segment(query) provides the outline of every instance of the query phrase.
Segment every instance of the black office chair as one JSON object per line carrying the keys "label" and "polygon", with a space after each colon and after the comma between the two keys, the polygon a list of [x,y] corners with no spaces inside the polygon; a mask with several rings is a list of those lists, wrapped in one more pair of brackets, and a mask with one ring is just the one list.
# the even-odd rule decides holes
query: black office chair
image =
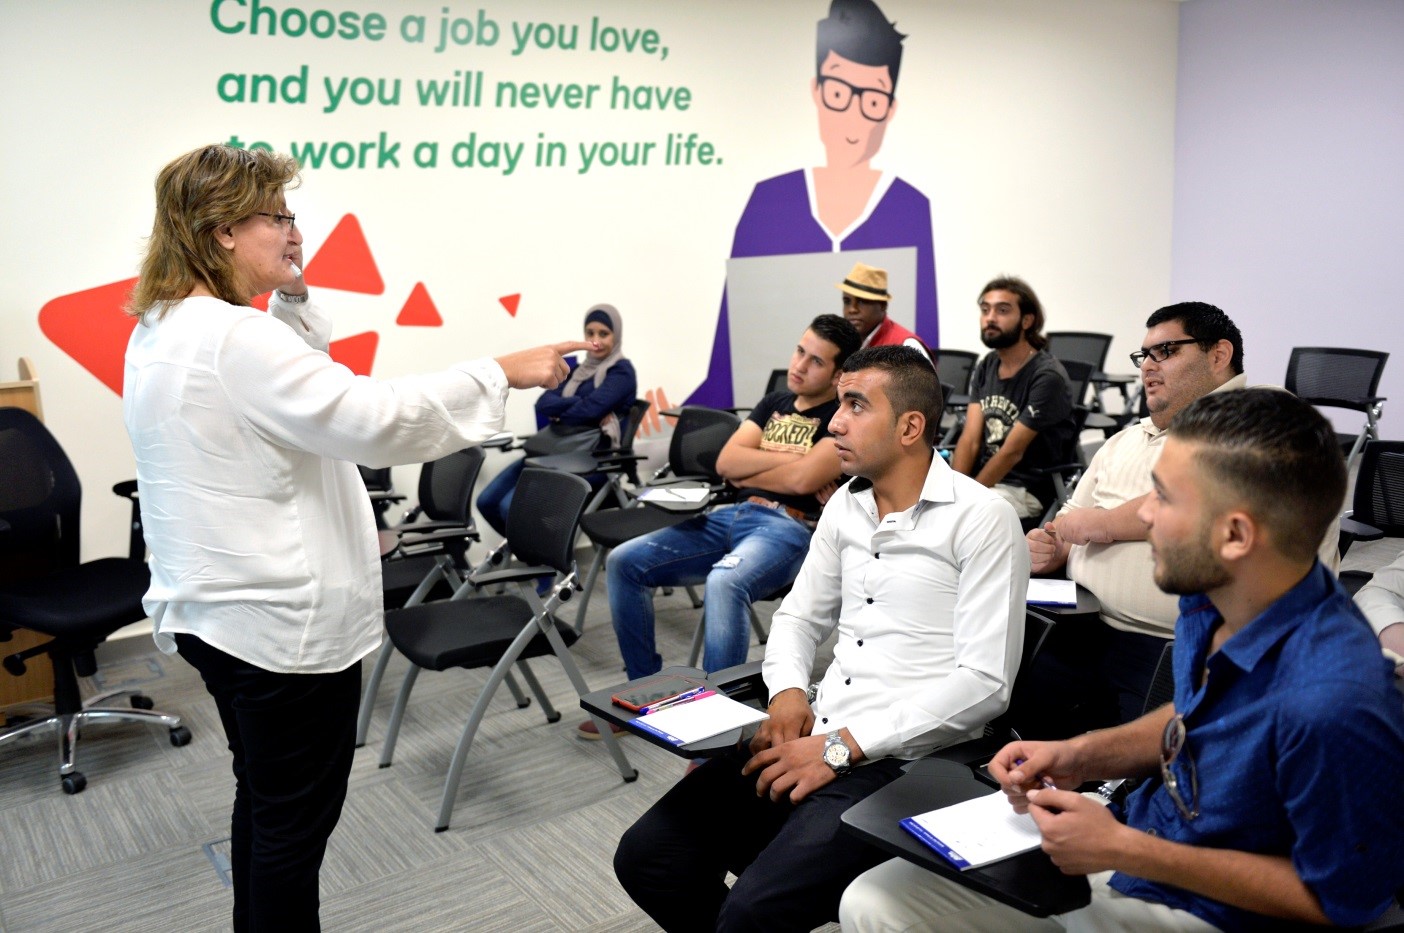
{"label": "black office chair", "polygon": [[[127,557],[79,561],[81,485],[73,466],[54,437],[35,416],[19,408],[0,408],[0,519],[9,529],[0,533],[0,641],[9,641],[17,628],[40,633],[51,640],[4,657],[4,669],[17,676],[25,674],[27,661],[41,654],[48,655],[54,675],[54,714],[0,729],[0,744],[49,730],[57,732],[60,782],[64,793],[77,794],[86,787],[86,777],[76,769],[78,738],[89,726],[110,722],[135,722],[165,727],[174,746],[187,745],[192,735],[176,715],[152,711],[152,700],[129,689],[106,692],[83,703],[77,678],[96,673],[95,648],[115,631],[146,616],[141,603],[150,583],[141,536],[135,482],[120,483],[113,491],[132,499],[132,550]],[[129,697],[130,708],[103,705],[121,696]]]}
{"label": "black office chair", "polygon": [[[711,486],[724,496],[726,490],[716,470],[716,461],[722,449],[740,424],[739,418],[727,411],[687,405],[679,413],[670,444],[668,462],[650,478],[649,486],[686,482],[700,482]],[[584,592],[576,619],[576,633],[582,633],[586,614],[595,583],[610,551],[626,541],[680,523],[691,516],[687,514],[672,513],[648,507],[636,499],[626,508],[587,514],[581,519],[580,528],[596,550],[584,583]]]}
{"label": "black office chair", "polygon": [[[1370,441],[1365,446],[1360,460],[1351,507],[1340,520],[1340,535],[1339,552],[1342,558],[1355,540],[1369,541],[1387,537],[1404,537],[1404,441]],[[1362,585],[1369,579],[1367,574],[1358,584]]]}
{"label": "black office chair", "polygon": [[1048,353],[1066,365],[1070,361],[1085,363],[1092,367],[1090,384],[1096,389],[1089,400],[1085,388],[1083,395],[1074,397],[1075,404],[1086,404],[1093,413],[1100,413],[1102,409],[1100,397],[1101,380],[1105,378],[1105,363],[1113,337],[1109,334],[1094,332],[1050,332],[1046,335],[1048,342]]}
{"label": "black office chair", "polygon": [[1365,424],[1358,434],[1336,434],[1347,456],[1347,469],[1353,468],[1367,440],[1378,440],[1378,422],[1385,399],[1376,395],[1383,370],[1389,356],[1388,352],[1358,349],[1311,347],[1298,347],[1291,351],[1284,387],[1313,406],[1337,408],[1359,412],[1365,415]]}
{"label": "black office chair", "polygon": [[596,489],[586,507],[587,515],[601,509],[612,495],[616,507],[624,508],[631,500],[625,491],[625,480],[638,486],[637,464],[641,457],[635,457],[634,448],[639,430],[652,404],[648,399],[635,399],[620,426],[620,442],[618,446],[597,448],[593,450],[540,456],[528,456],[526,466],[554,469],[582,476],[606,473],[608,481]]}
{"label": "black office chair", "polygon": [[395,492],[390,468],[375,468],[359,465],[358,470],[365,485],[371,502],[377,529],[384,530],[389,526],[386,517],[389,510],[394,504],[404,501],[405,497]]}
{"label": "black office chair", "polygon": [[[422,465],[418,485],[419,502],[402,524],[382,532],[382,538],[393,530],[397,543],[382,557],[382,586],[386,611],[451,597],[462,587],[469,567],[466,554],[471,543],[480,540],[471,512],[473,492],[485,456],[481,448],[471,447]],[[365,683],[358,717],[355,744],[359,748],[365,743],[374,706],[383,676],[393,653],[393,646],[386,640]],[[514,685],[513,692],[524,705],[526,699]]]}
{"label": "black office chair", "polygon": [[[572,596],[577,587],[574,554],[575,533],[591,488],[581,476],[528,467],[519,480],[508,516],[508,546],[520,565],[470,575],[470,582],[478,587],[510,582],[517,583],[521,596],[497,596],[423,604],[387,613],[386,626],[392,642],[411,662],[393,709],[379,766],[390,766],[407,701],[421,669],[443,671],[454,667],[492,669],[473,707],[451,761],[435,831],[447,830],[468,751],[494,693],[515,665],[531,688],[551,723],[560,719],[526,662],[530,658],[555,654],[580,697],[590,692],[568,650],[578,637],[574,629],[556,618],[555,611]],[[598,722],[601,734],[625,782],[638,777],[609,728]],[[555,584],[544,604],[536,589],[536,580],[544,574],[556,574]]]}
{"label": "black office chair", "polygon": [[963,428],[965,410],[970,401],[969,396],[974,369],[978,362],[978,355],[974,352],[942,348],[933,352],[934,361],[944,394],[944,404],[940,446],[947,447],[954,443]]}
{"label": "black office chair", "polygon": [[937,373],[941,382],[950,384],[957,395],[968,395],[973,371],[978,362],[978,354],[968,351],[943,348],[933,351]]}

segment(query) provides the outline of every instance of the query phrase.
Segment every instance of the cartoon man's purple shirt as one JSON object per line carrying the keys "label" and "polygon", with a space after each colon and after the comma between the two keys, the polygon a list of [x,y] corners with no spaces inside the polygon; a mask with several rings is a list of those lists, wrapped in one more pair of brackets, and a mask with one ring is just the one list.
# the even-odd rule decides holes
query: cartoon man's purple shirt
{"label": "cartoon man's purple shirt", "polygon": [[[757,183],[736,228],[731,258],[903,247],[915,247],[917,267],[915,332],[931,349],[938,347],[938,311],[929,199],[900,178],[884,173],[873,193],[868,210],[847,230],[833,236],[817,219],[810,171],[802,169]],[[728,302],[724,291],[707,377],[685,403],[724,408],[734,404],[731,371]]]}

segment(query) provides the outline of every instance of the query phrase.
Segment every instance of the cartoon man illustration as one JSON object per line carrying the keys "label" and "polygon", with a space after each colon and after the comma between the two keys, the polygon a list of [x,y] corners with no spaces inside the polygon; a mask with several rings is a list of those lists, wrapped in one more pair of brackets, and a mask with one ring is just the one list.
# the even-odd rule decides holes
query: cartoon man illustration
{"label": "cartoon man illustration", "polygon": [[[872,0],[832,0],[828,16],[817,24],[816,72],[811,85],[825,157],[824,165],[795,171],[757,183],[737,225],[731,258],[903,247],[916,248],[915,330],[928,347],[938,347],[937,297],[929,199],[897,176],[871,166],[897,110],[896,88],[905,39]],[[728,300],[724,293],[707,377],[687,402],[724,407],[733,404]]]}

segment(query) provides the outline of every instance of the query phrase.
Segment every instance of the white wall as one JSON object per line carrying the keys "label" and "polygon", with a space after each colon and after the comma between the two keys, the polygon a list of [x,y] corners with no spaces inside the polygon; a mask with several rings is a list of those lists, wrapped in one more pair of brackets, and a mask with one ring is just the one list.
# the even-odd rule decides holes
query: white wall
{"label": "white wall", "polygon": [[[533,142],[540,131],[565,142],[662,139],[671,131],[695,132],[718,147],[720,165],[600,171],[521,169],[509,177],[479,169],[309,171],[288,202],[300,217],[311,257],[343,213],[359,217],[387,286],[380,297],[323,289],[319,296],[338,313],[341,336],[375,329],[382,339],[373,374],[386,376],[574,334],[588,305],[607,300],[621,308],[642,390],[660,387],[678,402],[699,382],[706,367],[733,227],[755,181],[822,160],[810,91],[814,24],[828,9],[823,0],[662,4],[630,0],[528,0],[480,5],[505,33],[495,48],[434,49],[400,41],[394,26],[404,15],[427,11],[432,31],[444,4],[319,0],[303,8],[383,13],[393,25],[381,43],[222,34],[211,25],[209,3],[57,1],[0,5],[0,99],[3,267],[9,294],[0,314],[0,377],[21,353],[37,360],[50,425],[71,453],[88,490],[85,551],[91,556],[121,550],[126,519],[106,488],[132,472],[117,396],[42,335],[37,313],[52,298],[133,276],[151,220],[151,182],[161,165],[186,150],[235,135],[285,146],[289,139],[462,139],[468,134]],[[900,109],[877,163],[900,173],[932,199],[944,344],[978,349],[973,305],[979,285],[998,271],[1022,274],[1041,292],[1054,329],[1100,329],[1116,333],[1115,357],[1135,348],[1144,316],[1169,294],[1178,4],[1167,0],[885,0],[883,9],[909,37],[899,87]],[[568,81],[688,86],[694,101],[687,112],[432,110],[410,104],[323,111],[322,78],[358,75],[404,79],[442,77],[467,67],[496,80]],[[624,27],[657,29],[669,57],[559,51],[510,54],[511,21],[589,24],[592,15]],[[292,73],[305,63],[311,75],[308,105],[221,102],[215,86],[225,72]],[[425,283],[446,321],[441,329],[396,328],[394,318],[416,282]],[[510,408],[514,428],[526,428],[531,398],[522,395]],[[497,305],[499,295],[525,295],[515,319]],[[473,17],[479,4],[459,4],[452,14]],[[297,3],[260,0],[277,11]]]}
{"label": "white wall", "polygon": [[[1404,252],[1404,4],[1390,0],[1190,0],[1182,8],[1176,173],[1173,293],[1176,299],[1204,299],[1223,306],[1244,331],[1246,368],[1251,381],[1282,384],[1293,346],[1342,346],[1390,351],[1380,394],[1389,397],[1380,431],[1385,438],[1404,437],[1404,328],[1399,325],[1400,301],[1394,283]],[[1361,418],[1346,414],[1338,422],[1358,428]]]}

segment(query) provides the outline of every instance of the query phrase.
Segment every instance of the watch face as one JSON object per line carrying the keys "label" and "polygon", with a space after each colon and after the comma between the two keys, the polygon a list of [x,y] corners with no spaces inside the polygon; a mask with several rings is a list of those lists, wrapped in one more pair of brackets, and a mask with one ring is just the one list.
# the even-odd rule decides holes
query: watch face
{"label": "watch face", "polygon": [[827,746],[824,751],[824,758],[827,764],[833,767],[842,767],[848,765],[850,757],[849,752],[845,744],[840,743]]}

